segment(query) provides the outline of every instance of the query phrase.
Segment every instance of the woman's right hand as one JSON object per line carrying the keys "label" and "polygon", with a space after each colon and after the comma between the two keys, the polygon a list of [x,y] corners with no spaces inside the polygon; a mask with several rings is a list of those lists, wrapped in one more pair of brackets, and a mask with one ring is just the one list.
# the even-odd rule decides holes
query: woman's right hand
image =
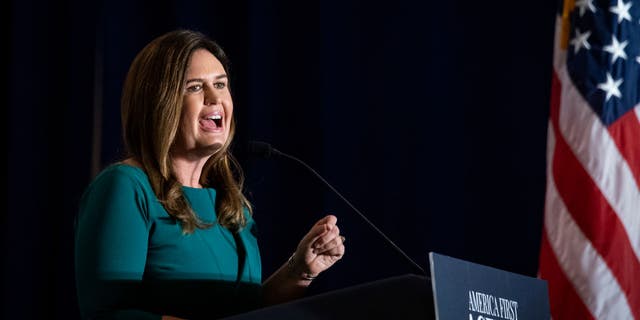
{"label": "woman's right hand", "polygon": [[328,215],[318,221],[303,238],[298,245],[296,251],[292,257],[291,266],[294,276],[300,276],[302,279],[315,277],[332,266],[343,257],[345,251],[344,242],[344,237],[340,235],[340,230],[337,224],[337,218],[332,215]]}

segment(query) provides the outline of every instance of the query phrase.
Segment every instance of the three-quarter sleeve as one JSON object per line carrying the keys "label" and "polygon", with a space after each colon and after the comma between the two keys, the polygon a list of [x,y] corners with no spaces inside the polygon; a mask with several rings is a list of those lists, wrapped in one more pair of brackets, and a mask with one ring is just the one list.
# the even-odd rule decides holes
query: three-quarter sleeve
{"label": "three-quarter sleeve", "polygon": [[141,290],[141,283],[145,268],[149,239],[150,224],[145,195],[137,180],[124,170],[114,167],[106,170],[94,180],[81,199],[76,223],[75,256],[76,276],[79,304],[83,318],[152,319],[160,319],[160,316],[143,311],[144,301],[144,294]]}

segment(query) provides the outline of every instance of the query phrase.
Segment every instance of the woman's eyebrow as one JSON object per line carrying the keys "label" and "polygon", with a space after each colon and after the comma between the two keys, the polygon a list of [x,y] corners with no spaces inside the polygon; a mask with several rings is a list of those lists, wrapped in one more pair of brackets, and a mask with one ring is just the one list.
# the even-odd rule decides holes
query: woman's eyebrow
{"label": "woman's eyebrow", "polygon": [[[191,82],[204,82],[205,80],[201,78],[191,78],[193,79],[188,79],[186,82],[187,84]],[[213,79],[215,79],[217,80],[229,77],[226,75],[228,74],[222,74],[217,76]]]}

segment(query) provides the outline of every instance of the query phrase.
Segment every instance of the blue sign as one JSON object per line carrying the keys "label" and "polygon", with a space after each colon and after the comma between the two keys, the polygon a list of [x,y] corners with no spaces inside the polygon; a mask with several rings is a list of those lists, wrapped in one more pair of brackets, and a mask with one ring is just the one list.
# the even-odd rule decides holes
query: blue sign
{"label": "blue sign", "polygon": [[547,283],[543,280],[501,270],[431,252],[429,254],[436,319],[441,320],[509,320],[550,319]]}

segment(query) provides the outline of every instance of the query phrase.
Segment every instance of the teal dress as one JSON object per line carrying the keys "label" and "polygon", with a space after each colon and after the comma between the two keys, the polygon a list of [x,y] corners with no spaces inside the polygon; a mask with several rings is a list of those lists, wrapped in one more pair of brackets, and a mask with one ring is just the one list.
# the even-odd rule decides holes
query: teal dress
{"label": "teal dress", "polygon": [[[249,224],[235,234],[216,223],[208,229],[197,229],[191,234],[183,234],[181,225],[167,213],[155,195],[144,171],[136,167],[117,163],[105,169],[91,184],[82,197],[76,224],[75,247],[75,259],[77,290],[80,308],[83,318],[158,319],[163,314],[192,318],[215,318],[250,310],[260,306],[261,265],[254,220],[245,212]],[[215,209],[216,193],[215,189],[182,187],[183,192],[192,208],[202,221],[214,223],[216,219]]]}

